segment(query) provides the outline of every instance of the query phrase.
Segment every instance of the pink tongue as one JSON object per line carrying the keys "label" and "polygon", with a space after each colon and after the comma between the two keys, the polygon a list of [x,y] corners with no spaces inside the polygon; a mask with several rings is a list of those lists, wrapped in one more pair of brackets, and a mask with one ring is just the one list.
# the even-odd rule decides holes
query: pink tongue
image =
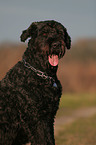
{"label": "pink tongue", "polygon": [[53,66],[59,65],[58,64],[58,55],[51,55],[53,56],[49,56],[49,63]]}

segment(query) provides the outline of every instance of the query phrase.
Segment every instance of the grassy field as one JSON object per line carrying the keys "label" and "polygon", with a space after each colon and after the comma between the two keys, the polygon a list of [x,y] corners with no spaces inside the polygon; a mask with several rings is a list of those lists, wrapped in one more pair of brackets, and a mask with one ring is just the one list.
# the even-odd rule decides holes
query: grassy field
{"label": "grassy field", "polygon": [[56,136],[56,144],[59,145],[96,145],[96,115],[92,116],[94,117],[86,118],[79,119],[78,121],[77,121],[71,124],[65,126],[65,125],[63,126],[64,130],[60,132],[58,136]]}
{"label": "grassy field", "polygon": [[[68,124],[62,124],[62,126],[60,126],[62,128],[61,131],[59,129],[59,133],[55,136],[56,142],[57,145],[96,145],[96,115],[94,114],[93,116],[87,117],[84,118],[84,117],[79,118],[73,122]],[[64,94],[61,99],[60,103],[60,107],[58,112],[57,115],[56,119],[59,119],[61,117],[70,116],[77,110],[82,110],[86,108],[91,108],[96,106],[96,94]],[[61,125],[61,123],[59,124]]]}
{"label": "grassy field", "polygon": [[59,117],[63,115],[69,115],[74,111],[77,109],[83,108],[96,106],[96,95],[95,93],[91,94],[93,93],[85,94],[87,93],[83,94],[76,94],[72,93],[74,94],[66,94],[62,95],[60,102],[60,107],[58,112],[57,113],[57,117]]}

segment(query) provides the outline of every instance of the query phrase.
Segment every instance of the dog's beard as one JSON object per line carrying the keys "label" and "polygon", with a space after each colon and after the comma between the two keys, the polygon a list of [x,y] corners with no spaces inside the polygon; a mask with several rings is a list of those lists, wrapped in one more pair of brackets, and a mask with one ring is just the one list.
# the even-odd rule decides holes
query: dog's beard
{"label": "dog's beard", "polygon": [[53,77],[56,76],[57,68],[58,70],[58,65],[54,66],[52,66],[48,61],[48,69],[47,74]]}
{"label": "dog's beard", "polygon": [[49,55],[48,58],[48,69],[47,73],[51,76],[53,77],[57,75],[56,74],[58,67],[58,58],[59,60],[58,55],[52,54],[53,55]]}

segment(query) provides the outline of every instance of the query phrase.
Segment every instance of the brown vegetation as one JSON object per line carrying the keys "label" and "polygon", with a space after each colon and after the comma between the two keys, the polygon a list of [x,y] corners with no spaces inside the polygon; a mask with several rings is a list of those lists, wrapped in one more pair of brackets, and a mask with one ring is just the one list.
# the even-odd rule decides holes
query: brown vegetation
{"label": "brown vegetation", "polygon": [[[66,53],[64,58],[61,59],[59,65],[58,76],[61,81],[63,87],[63,91],[66,92],[96,92],[96,39],[91,39],[87,40],[82,39],[73,44],[71,50]],[[4,77],[7,71],[22,58],[22,54],[23,54],[27,46],[22,44],[3,43],[3,44],[0,45],[0,80]]]}

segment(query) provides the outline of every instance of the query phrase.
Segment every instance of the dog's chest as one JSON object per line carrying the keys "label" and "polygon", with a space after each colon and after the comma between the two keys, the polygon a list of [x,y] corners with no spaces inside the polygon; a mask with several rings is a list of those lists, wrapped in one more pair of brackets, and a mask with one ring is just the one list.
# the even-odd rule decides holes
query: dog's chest
{"label": "dog's chest", "polygon": [[47,80],[43,80],[42,77],[40,80],[39,76],[37,80],[35,76],[34,81],[29,81],[31,82],[27,85],[26,90],[28,94],[28,99],[29,97],[31,101],[28,101],[30,105],[29,106],[31,107],[30,110],[31,111],[35,110],[33,109],[36,108],[36,113],[37,111],[40,116],[45,116],[49,114],[53,114],[55,115],[58,108],[61,95],[61,90],[62,90],[60,82],[58,80],[54,83],[57,83],[55,84]]}
{"label": "dog's chest", "polygon": [[53,111],[53,114],[57,111],[61,95],[61,85],[59,81],[57,81],[55,85],[55,86],[52,84],[47,83],[49,84],[47,84],[43,82],[44,83],[38,83],[38,86],[36,88],[36,94],[35,94],[37,98],[35,99],[39,100],[36,102],[38,102],[37,106],[39,110],[39,113],[43,115],[45,114],[45,115],[49,113],[52,113]]}

